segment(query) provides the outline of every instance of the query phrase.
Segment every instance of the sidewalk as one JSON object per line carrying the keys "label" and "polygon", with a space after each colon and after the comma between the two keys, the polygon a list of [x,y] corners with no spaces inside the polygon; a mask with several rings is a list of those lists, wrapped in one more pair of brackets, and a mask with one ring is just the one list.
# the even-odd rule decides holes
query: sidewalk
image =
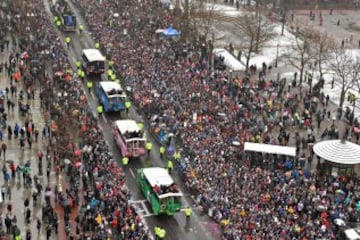
{"label": "sidewalk", "polygon": [[[7,111],[6,100],[4,105],[6,114],[8,112],[8,119],[7,123],[14,129],[16,123],[22,128],[26,121],[32,120],[36,129],[38,129],[40,134],[37,143],[33,137],[32,149],[26,142],[24,153],[20,148],[19,139],[15,139],[13,134],[12,139],[8,139],[8,129],[1,129],[3,134],[3,138],[0,145],[4,143],[7,145],[6,158],[4,162],[4,155],[1,155],[1,160],[0,165],[2,169],[5,164],[10,174],[10,165],[13,161],[16,166],[22,166],[29,160],[31,164],[31,177],[38,175],[41,184],[44,190],[49,183],[52,188],[57,184],[55,172],[50,172],[50,180],[47,179],[46,172],[47,168],[46,153],[47,139],[42,139],[41,133],[46,124],[40,109],[39,89],[36,89],[34,99],[28,100],[26,94],[24,94],[24,103],[28,103],[30,107],[31,116],[25,117],[20,114],[18,103],[18,98],[13,97],[9,94],[9,99],[15,103],[14,110]],[[30,228],[32,235],[32,239],[46,239],[46,226],[43,222],[39,235],[36,227],[37,223],[36,218],[42,220],[42,204],[44,201],[44,194],[38,197],[38,203],[34,207],[33,202],[32,194],[35,188],[33,183],[32,188],[24,189],[22,177],[10,178],[9,184],[11,189],[6,190],[4,202],[2,206],[1,216],[4,220],[7,212],[7,206],[11,203],[13,207],[13,213],[17,219],[17,225],[21,232],[23,239],[25,239],[25,233]],[[25,224],[24,218],[24,200],[28,198],[30,201],[29,207],[31,211],[31,218],[32,220],[30,224]],[[0,74],[0,89],[3,90],[7,87],[10,88],[10,82],[5,69]],[[44,155],[42,162],[42,171],[43,175],[39,175],[38,166],[37,153],[40,149]],[[0,54],[0,62],[8,62],[10,51],[6,51]],[[15,83],[18,94],[22,89],[23,85],[21,81]],[[62,239],[53,232],[50,239]],[[3,187],[4,182],[4,174],[3,172],[0,182]],[[8,50],[12,49],[11,42]],[[4,223],[2,222],[3,229],[5,229]]]}

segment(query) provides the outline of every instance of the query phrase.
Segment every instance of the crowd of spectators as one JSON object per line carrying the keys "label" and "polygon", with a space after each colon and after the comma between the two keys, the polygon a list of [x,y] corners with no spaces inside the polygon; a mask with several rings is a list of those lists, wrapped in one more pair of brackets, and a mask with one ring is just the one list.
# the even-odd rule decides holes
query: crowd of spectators
{"label": "crowd of spectators", "polygon": [[[253,73],[236,75],[225,70],[212,68],[211,43],[206,43],[199,49],[197,43],[183,42],[178,39],[162,37],[154,32],[158,29],[164,29],[174,24],[174,18],[171,12],[162,8],[157,1],[112,1],[78,0],[77,4],[84,16],[92,34],[108,57],[115,61],[118,76],[124,85],[131,87],[134,104],[144,111],[150,122],[155,115],[159,116],[153,124],[159,129],[165,124],[167,133],[173,133],[188,153],[183,152],[182,166],[184,171],[186,185],[197,195],[197,199],[208,209],[210,214],[216,221],[224,223],[223,239],[313,239],[317,238],[334,239],[338,231],[332,221],[337,218],[354,221],[359,216],[355,206],[358,200],[356,193],[359,187],[359,179],[355,177],[334,177],[314,172],[311,167],[313,160],[319,160],[312,154],[311,146],[314,142],[316,133],[328,128],[332,121],[326,121],[326,114],[320,114],[317,127],[312,123],[316,112],[330,112],[328,103],[314,102],[311,94],[307,90],[298,91],[298,79],[294,78],[293,84],[287,85],[286,81],[273,81],[267,77],[268,69],[260,69],[259,77]],[[297,156],[309,156],[304,163],[299,164],[299,157],[292,159],[285,157],[278,159],[279,164],[266,164],[274,156],[262,155],[258,156],[262,161],[252,161],[256,157],[242,153],[242,147],[246,141],[273,144],[285,145],[292,141],[297,148]],[[305,174],[305,168],[312,171]]]}

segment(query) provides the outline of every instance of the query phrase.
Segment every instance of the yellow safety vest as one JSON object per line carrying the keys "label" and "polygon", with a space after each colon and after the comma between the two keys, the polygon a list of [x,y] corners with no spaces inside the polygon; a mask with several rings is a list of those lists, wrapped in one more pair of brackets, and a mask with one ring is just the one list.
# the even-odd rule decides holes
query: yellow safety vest
{"label": "yellow safety vest", "polygon": [[160,152],[160,154],[164,154],[165,152],[165,147],[163,146],[161,146],[159,150]]}
{"label": "yellow safety vest", "polygon": [[78,69],[77,72],[78,77],[81,77],[82,71],[81,69]]}
{"label": "yellow safety vest", "polygon": [[109,77],[113,75],[113,72],[110,68],[107,72],[107,74]]}
{"label": "yellow safety vest", "polygon": [[85,72],[82,70],[81,69],[80,76],[81,78],[85,77]]}
{"label": "yellow safety vest", "polygon": [[158,227],[156,227],[154,228],[155,236],[159,236],[159,231],[162,230]]}
{"label": "yellow safety vest", "polygon": [[123,157],[122,159],[122,163],[125,167],[128,163],[129,161],[129,158],[125,157]]}
{"label": "yellow safety vest", "polygon": [[169,169],[173,169],[173,163],[170,159],[167,164],[167,168]]}
{"label": "yellow safety vest", "polygon": [[152,148],[152,144],[153,143],[149,142],[145,144],[147,145],[145,146],[147,150],[151,150]]}
{"label": "yellow safety vest", "polygon": [[66,37],[65,40],[66,43],[70,43],[71,42],[71,38],[70,37]]}
{"label": "yellow safety vest", "polygon": [[92,88],[93,85],[91,81],[88,81],[87,83],[87,87],[90,88]]}
{"label": "yellow safety vest", "polygon": [[83,30],[84,28],[84,27],[81,23],[79,26],[79,30]]}
{"label": "yellow safety vest", "polygon": [[97,107],[97,111],[98,113],[102,113],[103,111],[103,105],[102,107],[101,105]]}
{"label": "yellow safety vest", "polygon": [[59,20],[56,21],[56,26],[59,27],[61,26],[61,21]]}
{"label": "yellow safety vest", "polygon": [[113,74],[110,76],[110,78],[112,81],[116,80],[116,76],[117,75]]}
{"label": "yellow safety vest", "polygon": [[114,61],[110,60],[112,61],[109,61],[108,65],[111,69],[114,64]]}
{"label": "yellow safety vest", "polygon": [[140,122],[141,123],[137,123],[137,125],[140,131],[141,130],[144,128],[144,124]]}
{"label": "yellow safety vest", "polygon": [[98,43],[99,42],[95,43],[95,48],[99,49],[100,48],[100,44]]}
{"label": "yellow safety vest", "polygon": [[125,105],[126,109],[129,109],[131,106],[131,102],[127,101],[126,100]]}
{"label": "yellow safety vest", "polygon": [[76,61],[76,63],[75,63],[78,69],[79,68],[81,67],[81,61]]}
{"label": "yellow safety vest", "polygon": [[159,235],[158,235],[160,239],[161,239],[165,238],[166,234],[166,233],[165,229],[160,229],[159,231]]}
{"label": "yellow safety vest", "polygon": [[175,152],[174,157],[175,160],[179,160],[181,157],[180,152]]}
{"label": "yellow safety vest", "polygon": [[184,212],[186,217],[190,217],[192,214],[192,210],[189,206],[188,208],[186,208]]}

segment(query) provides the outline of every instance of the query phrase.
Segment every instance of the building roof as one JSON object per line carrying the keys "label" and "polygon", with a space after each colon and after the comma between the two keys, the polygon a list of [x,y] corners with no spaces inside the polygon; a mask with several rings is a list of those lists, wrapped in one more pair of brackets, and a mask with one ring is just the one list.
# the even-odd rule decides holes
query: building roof
{"label": "building roof", "polygon": [[278,145],[266,144],[255,143],[249,142],[245,142],[244,151],[262,152],[263,153],[274,154],[285,155],[295,157],[296,155],[296,148],[294,147],[282,146]]}
{"label": "building roof", "polygon": [[356,164],[360,164],[360,145],[344,140],[326,140],[315,144],[313,148],[316,155],[322,158],[327,161],[339,164],[349,164],[347,165]]}

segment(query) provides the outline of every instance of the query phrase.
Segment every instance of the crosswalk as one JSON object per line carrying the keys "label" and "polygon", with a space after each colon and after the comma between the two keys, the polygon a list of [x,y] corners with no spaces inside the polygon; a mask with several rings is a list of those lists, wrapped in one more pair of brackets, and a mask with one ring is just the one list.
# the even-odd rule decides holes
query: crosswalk
{"label": "crosswalk", "polygon": [[130,200],[129,203],[130,204],[134,207],[135,210],[140,216],[145,217],[150,217],[155,215],[149,211],[147,204],[146,206],[146,204],[147,200]]}

